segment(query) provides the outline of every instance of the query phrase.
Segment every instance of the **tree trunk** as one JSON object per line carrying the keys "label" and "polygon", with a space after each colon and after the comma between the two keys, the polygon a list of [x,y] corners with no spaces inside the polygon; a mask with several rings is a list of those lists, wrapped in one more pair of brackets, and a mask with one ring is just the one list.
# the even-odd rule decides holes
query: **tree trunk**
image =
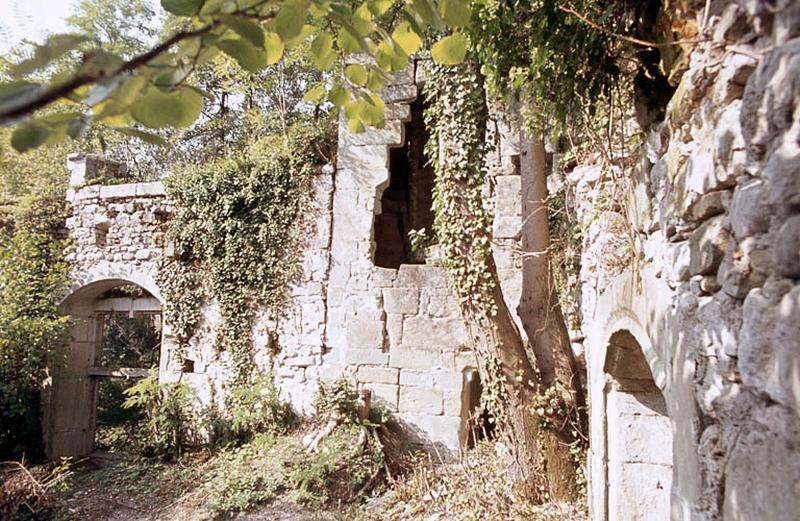
{"label": "tree trunk", "polygon": [[585,432],[587,425],[584,394],[577,363],[571,349],[569,335],[560,305],[551,270],[550,235],[548,216],[547,164],[544,144],[541,140],[523,136],[521,149],[522,221],[521,247],[523,258],[523,289],[518,312],[538,366],[541,383],[545,388],[557,387],[561,399],[569,409],[567,427],[571,430],[577,426],[580,432]]}
{"label": "tree trunk", "polygon": [[[537,359],[530,357],[515,321],[504,300],[491,247],[491,216],[487,210],[482,191],[485,180],[483,165],[487,115],[483,79],[476,64],[472,64],[444,69],[434,66],[428,78],[428,109],[425,114],[432,135],[428,152],[436,167],[436,183],[434,196],[435,228],[442,250],[444,266],[450,274],[476,355],[483,388],[482,400],[496,418],[507,443],[510,475],[528,496],[541,501],[552,499],[571,501],[577,498],[576,465],[570,451],[572,438],[565,436],[560,403],[541,379]],[[561,367],[563,352],[558,352],[543,361],[549,368]]]}

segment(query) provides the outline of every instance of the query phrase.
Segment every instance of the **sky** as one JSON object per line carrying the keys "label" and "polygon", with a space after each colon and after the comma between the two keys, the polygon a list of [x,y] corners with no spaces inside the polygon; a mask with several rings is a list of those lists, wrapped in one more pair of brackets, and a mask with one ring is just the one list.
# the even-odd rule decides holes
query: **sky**
{"label": "sky", "polygon": [[0,52],[5,52],[23,38],[27,38],[41,43],[47,34],[65,31],[67,26],[65,20],[72,12],[77,0],[0,0]]}

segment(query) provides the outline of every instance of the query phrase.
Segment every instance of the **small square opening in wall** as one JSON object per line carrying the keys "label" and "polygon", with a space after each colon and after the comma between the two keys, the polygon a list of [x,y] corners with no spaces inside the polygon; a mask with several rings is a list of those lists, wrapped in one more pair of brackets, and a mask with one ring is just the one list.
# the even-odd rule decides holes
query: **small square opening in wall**
{"label": "small square opening in wall", "polygon": [[194,360],[188,358],[184,358],[182,362],[181,371],[183,373],[194,373],[195,371],[195,364]]}
{"label": "small square opening in wall", "polygon": [[396,269],[402,264],[420,264],[425,262],[424,255],[412,250],[409,232],[421,230],[431,231],[433,224],[433,217],[432,203],[433,199],[434,173],[433,167],[428,164],[424,151],[429,135],[424,123],[423,113],[424,107],[422,100],[418,98],[410,107],[411,119],[405,125],[404,131],[405,141],[402,147],[391,148],[389,156],[389,184],[384,190],[381,197],[381,212],[374,218],[375,264],[380,267]]}

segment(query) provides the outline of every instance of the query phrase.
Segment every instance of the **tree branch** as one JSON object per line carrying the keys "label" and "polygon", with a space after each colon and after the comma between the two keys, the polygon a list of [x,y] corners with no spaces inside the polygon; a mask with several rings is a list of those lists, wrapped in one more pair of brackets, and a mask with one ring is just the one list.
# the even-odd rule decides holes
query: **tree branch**
{"label": "tree branch", "polygon": [[0,122],[5,123],[24,116],[45,107],[66,96],[83,86],[91,84],[101,79],[112,78],[120,74],[138,69],[165,52],[179,42],[187,39],[205,35],[220,24],[216,21],[198,30],[179,32],[152,49],[125,62],[110,75],[88,74],[79,74],[68,81],[49,89],[33,99],[23,104],[0,113]]}
{"label": "tree branch", "polygon": [[708,41],[707,39],[694,39],[678,40],[670,42],[656,43],[615,33],[590,20],[579,12],[570,7],[559,6],[559,9],[576,17],[583,22],[591,27],[600,31],[609,36],[641,46],[657,48],[663,48],[680,45],[698,43]]}

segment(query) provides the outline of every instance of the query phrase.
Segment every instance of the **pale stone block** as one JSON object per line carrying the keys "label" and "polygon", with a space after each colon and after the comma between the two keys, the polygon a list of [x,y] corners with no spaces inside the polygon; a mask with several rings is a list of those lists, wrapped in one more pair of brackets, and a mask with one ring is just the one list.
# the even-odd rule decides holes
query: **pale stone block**
{"label": "pale stone block", "polygon": [[387,120],[384,129],[369,128],[361,133],[352,133],[344,129],[340,134],[340,147],[353,146],[376,145],[381,145],[394,146],[403,144],[403,124],[397,120]]}
{"label": "pale stone block", "polygon": [[113,198],[135,197],[137,184],[133,183],[127,184],[100,186],[99,195],[100,199]]}
{"label": "pale stone block", "polygon": [[[337,163],[337,168],[342,169],[346,169],[350,172],[386,172],[388,167],[388,153],[386,145],[343,146],[338,148]],[[341,178],[337,174],[337,186]]]}
{"label": "pale stone block", "polygon": [[434,289],[447,287],[447,276],[443,268],[439,267],[423,265],[402,264],[398,271],[398,275],[395,286],[398,287],[410,287]]}
{"label": "pale stone block", "polygon": [[[410,427],[408,430],[410,438],[414,442],[426,445],[436,444],[452,451],[457,451],[460,443],[459,436],[461,429],[461,419],[457,417],[445,416],[436,416],[406,413],[400,415],[401,421]],[[442,454],[442,456],[447,456],[447,454]]]}
{"label": "pale stone block", "polygon": [[135,185],[135,190],[136,196],[141,197],[145,197],[164,196],[166,193],[162,182],[156,181],[157,182],[137,183]]}
{"label": "pale stone block", "polygon": [[397,384],[399,377],[399,369],[395,368],[380,367],[364,366],[360,366],[357,375],[360,382],[368,383],[391,384]]}
{"label": "pale stone block", "polygon": [[402,386],[414,386],[432,388],[434,384],[434,380],[430,371],[425,371],[402,369],[400,372],[399,381]]}
{"label": "pale stone block", "polygon": [[461,389],[463,384],[463,376],[459,371],[459,373],[447,370],[440,370],[433,373],[434,381],[434,387],[438,389],[449,390],[453,390],[457,391]]}
{"label": "pale stone block", "polygon": [[428,369],[442,367],[442,355],[440,351],[436,350],[405,348],[407,347],[394,347],[390,350],[389,357],[390,366],[405,369]]}
{"label": "pale stone block", "polygon": [[383,288],[392,286],[397,276],[397,270],[388,268],[372,267],[371,279],[373,286]]}
{"label": "pale stone block", "polygon": [[496,189],[496,196],[495,215],[514,216],[518,217],[518,226],[520,222],[519,216],[521,216],[522,209],[521,204],[521,176],[514,175],[510,176],[498,176],[494,178]]}
{"label": "pale stone block", "polygon": [[419,306],[419,290],[412,288],[385,288],[383,291],[384,307],[387,313],[417,314]]}
{"label": "pale stone block", "polygon": [[476,356],[470,349],[466,351],[462,351],[455,354],[455,370],[462,374],[465,369],[477,369],[478,365]]}
{"label": "pale stone block", "polygon": [[401,345],[402,339],[403,316],[399,314],[388,313],[386,319],[386,329],[389,341],[389,345],[392,347]]}
{"label": "pale stone block", "polygon": [[402,412],[412,412],[416,414],[420,414],[439,415],[443,414],[443,396],[441,391],[428,388],[405,386],[400,386],[399,403],[399,410]]}
{"label": "pale stone block", "polygon": [[511,216],[497,215],[494,219],[492,232],[494,238],[500,239],[507,238],[514,238],[521,232],[521,219],[517,216]]}
{"label": "pale stone block", "polygon": [[439,347],[454,350],[461,345],[466,345],[469,341],[466,329],[462,320],[458,318],[449,318],[433,319],[422,317],[411,317],[404,322],[403,331],[403,345],[407,347]]}
{"label": "pale stone block", "polygon": [[443,413],[447,416],[461,416],[463,411],[462,396],[461,392],[451,391],[443,391]]}
{"label": "pale stone block", "polygon": [[376,404],[387,408],[392,411],[398,411],[398,385],[393,385],[374,383],[365,383],[364,388],[371,390],[373,394],[372,399]]}
{"label": "pale stone block", "polygon": [[369,348],[382,349],[384,341],[384,329],[382,321],[363,318],[353,318],[347,325],[347,345],[352,348],[360,349]]}
{"label": "pale stone block", "polygon": [[359,349],[349,348],[346,350],[345,361],[348,365],[360,365],[364,364],[371,365],[384,365],[389,363],[390,357],[389,353],[384,352],[378,349]]}

